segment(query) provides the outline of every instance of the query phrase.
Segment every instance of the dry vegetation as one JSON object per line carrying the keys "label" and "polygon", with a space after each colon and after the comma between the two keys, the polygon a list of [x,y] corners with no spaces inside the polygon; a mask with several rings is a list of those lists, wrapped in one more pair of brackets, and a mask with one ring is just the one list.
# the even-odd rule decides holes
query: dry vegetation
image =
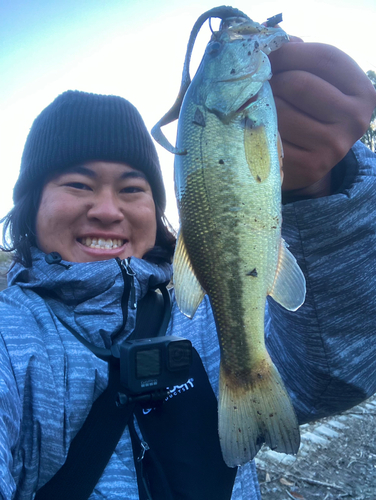
{"label": "dry vegetation", "polygon": [[12,257],[11,254],[6,252],[0,251],[0,264],[1,266],[5,266],[9,265]]}
{"label": "dry vegetation", "polygon": [[376,434],[375,429],[376,395],[367,401],[343,414],[327,418],[311,424],[307,424],[301,428],[302,440],[302,446],[296,459],[279,454],[260,453],[257,457],[257,466],[263,500],[376,500]]}
{"label": "dry vegetation", "polygon": [[9,266],[11,262],[12,255],[9,253],[4,252],[0,251],[0,291],[6,287],[7,283],[6,273],[7,273]]}

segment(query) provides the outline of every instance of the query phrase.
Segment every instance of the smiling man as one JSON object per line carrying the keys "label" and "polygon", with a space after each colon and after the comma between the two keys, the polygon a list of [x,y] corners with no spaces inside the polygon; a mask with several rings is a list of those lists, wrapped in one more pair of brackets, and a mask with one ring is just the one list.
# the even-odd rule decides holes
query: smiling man
{"label": "smiling man", "polygon": [[[18,249],[17,256],[29,267],[31,261],[30,248],[35,245],[47,252],[56,251],[65,259],[80,262],[105,259],[118,256],[124,258],[132,255],[141,258],[146,251],[154,247],[156,240],[174,240],[164,224],[164,213],[166,198],[159,162],[154,145],[136,108],[129,102],[116,96],[103,96],[75,91],[67,91],[50,104],[34,121],[24,149],[19,178],[14,189],[15,209],[11,211],[8,217],[13,242]],[[112,246],[113,252],[91,252],[85,249],[95,245]],[[98,240],[108,241],[105,245]]]}
{"label": "smiling man", "polygon": [[75,262],[88,262],[118,257],[124,259],[132,256],[142,258],[147,251],[153,248],[156,240],[156,216],[152,190],[144,173],[125,164],[95,161],[69,168],[61,174],[57,175],[46,184],[43,191],[36,222],[37,246],[46,253],[57,251],[64,260]]}

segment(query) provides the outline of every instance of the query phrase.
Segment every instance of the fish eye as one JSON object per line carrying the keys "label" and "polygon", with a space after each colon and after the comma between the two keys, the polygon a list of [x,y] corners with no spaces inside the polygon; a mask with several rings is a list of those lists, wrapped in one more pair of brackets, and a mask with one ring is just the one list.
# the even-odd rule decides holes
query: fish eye
{"label": "fish eye", "polygon": [[220,42],[215,41],[208,44],[206,52],[210,55],[216,55],[220,50],[222,46]]}

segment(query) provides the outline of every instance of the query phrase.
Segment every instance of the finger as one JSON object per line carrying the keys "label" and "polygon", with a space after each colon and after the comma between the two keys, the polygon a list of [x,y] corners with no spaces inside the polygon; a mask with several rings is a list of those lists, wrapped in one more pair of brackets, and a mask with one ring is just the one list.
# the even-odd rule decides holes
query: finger
{"label": "finger", "polygon": [[301,165],[306,163],[307,159],[309,159],[311,153],[301,149],[289,143],[285,142],[284,145],[285,158],[288,158],[288,163],[286,160],[283,165],[284,177],[282,187],[283,190],[293,190],[305,188],[317,182],[316,175],[316,171],[310,168],[306,168],[302,171]]}
{"label": "finger", "polygon": [[345,153],[338,155],[333,149],[329,148],[325,150],[320,149],[316,149],[309,151],[302,149],[285,141],[284,144],[285,159],[283,167],[284,175],[283,185],[282,186],[283,190],[293,190],[307,188],[315,185],[327,176],[334,165],[338,163],[345,155]]}
{"label": "finger", "polygon": [[299,37],[291,35],[289,35],[289,41],[292,42],[303,42],[304,44],[304,40]]}
{"label": "finger", "polygon": [[[315,152],[308,151],[299,148],[289,143],[285,142],[284,144],[285,160],[283,168],[284,174],[282,189],[288,191],[306,188],[316,184],[327,175],[331,168],[329,168],[329,163],[320,163],[320,157],[317,162]],[[305,169],[302,169],[302,165],[304,165]]]}
{"label": "finger", "polygon": [[272,77],[270,82],[275,97],[279,97],[313,118],[322,122],[331,123],[335,123],[341,120],[344,115],[348,115],[353,106],[352,98],[344,94],[335,87],[317,76],[304,71],[292,70],[280,73]]}
{"label": "finger", "polygon": [[292,144],[300,148],[310,151],[318,144],[323,145],[329,143],[333,140],[331,130],[334,128],[329,124],[323,123],[302,112],[283,99],[276,97],[275,100],[277,109],[278,121],[278,126],[281,137],[283,141],[287,141]]}
{"label": "finger", "polygon": [[272,70],[274,74],[284,71],[298,70],[305,71],[312,73],[332,84],[344,93],[348,95],[357,95],[362,92],[364,87],[369,85],[369,80],[355,61],[342,51],[333,46],[317,43],[303,43],[290,42],[269,55],[272,65]]}

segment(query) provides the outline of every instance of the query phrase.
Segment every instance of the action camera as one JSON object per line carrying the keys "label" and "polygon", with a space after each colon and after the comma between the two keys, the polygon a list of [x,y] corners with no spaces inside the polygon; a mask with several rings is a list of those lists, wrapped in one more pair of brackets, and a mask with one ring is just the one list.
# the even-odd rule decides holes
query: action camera
{"label": "action camera", "polygon": [[189,379],[189,371],[192,361],[192,346],[190,341],[186,339],[174,336],[164,336],[151,338],[126,341],[120,345],[120,377],[121,383],[127,390],[130,394],[139,395],[156,391],[184,384]]}

